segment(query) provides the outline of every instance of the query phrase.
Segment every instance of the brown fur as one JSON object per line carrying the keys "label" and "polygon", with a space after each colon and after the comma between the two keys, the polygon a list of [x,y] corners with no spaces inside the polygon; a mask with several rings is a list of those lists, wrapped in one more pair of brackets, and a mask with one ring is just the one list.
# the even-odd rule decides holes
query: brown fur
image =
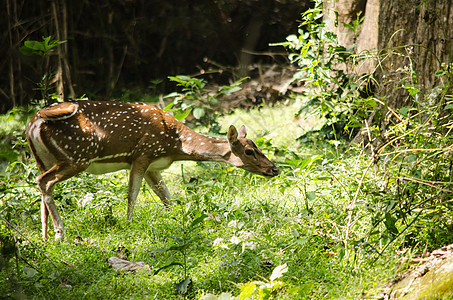
{"label": "brown fur", "polygon": [[56,105],[54,105],[44,109],[39,112],[39,116],[44,119],[52,119],[59,118],[57,119],[64,118],[65,116],[69,116],[72,115],[77,108],[77,105],[73,103],[69,102],[64,102]]}

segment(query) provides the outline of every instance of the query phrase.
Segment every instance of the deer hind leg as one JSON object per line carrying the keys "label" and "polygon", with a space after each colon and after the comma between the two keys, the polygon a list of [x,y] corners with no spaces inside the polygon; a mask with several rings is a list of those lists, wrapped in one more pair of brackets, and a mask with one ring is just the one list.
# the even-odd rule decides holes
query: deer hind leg
{"label": "deer hind leg", "polygon": [[170,208],[171,204],[171,196],[169,191],[166,185],[161,176],[160,172],[156,171],[147,171],[145,174],[145,179],[148,184],[156,194],[161,200],[167,208]]}
{"label": "deer hind leg", "polygon": [[77,173],[69,165],[63,164],[57,164],[42,174],[37,178],[37,182],[42,194],[41,213],[42,229],[42,233],[44,241],[47,236],[47,225],[48,215],[50,214],[54,227],[55,233],[55,241],[61,241],[63,237],[64,230],[64,226],[54,201],[53,196],[53,189],[55,184],[66,179],[71,177]]}

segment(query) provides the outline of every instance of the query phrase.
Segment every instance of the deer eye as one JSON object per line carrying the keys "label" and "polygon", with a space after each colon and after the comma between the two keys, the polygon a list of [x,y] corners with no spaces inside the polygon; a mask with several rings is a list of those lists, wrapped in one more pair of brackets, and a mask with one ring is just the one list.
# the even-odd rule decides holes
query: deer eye
{"label": "deer eye", "polygon": [[245,152],[245,154],[251,156],[249,155],[253,155],[253,150],[249,149],[246,149]]}

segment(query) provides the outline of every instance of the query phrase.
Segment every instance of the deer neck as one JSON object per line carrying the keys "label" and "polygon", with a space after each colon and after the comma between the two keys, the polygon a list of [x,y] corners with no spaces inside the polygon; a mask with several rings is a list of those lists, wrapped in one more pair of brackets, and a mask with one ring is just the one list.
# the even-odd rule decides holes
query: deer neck
{"label": "deer neck", "polygon": [[228,140],[224,138],[216,138],[197,133],[184,125],[180,127],[179,136],[181,143],[181,155],[177,156],[177,160],[211,161],[215,161],[224,162],[239,167],[243,165],[242,161],[237,156],[232,153]]}

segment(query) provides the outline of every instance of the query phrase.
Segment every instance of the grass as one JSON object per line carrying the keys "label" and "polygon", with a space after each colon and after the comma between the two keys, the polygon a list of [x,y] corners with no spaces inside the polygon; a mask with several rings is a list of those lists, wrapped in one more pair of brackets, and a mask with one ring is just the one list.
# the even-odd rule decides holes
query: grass
{"label": "grass", "polygon": [[[183,268],[175,265],[156,274],[142,272],[131,274],[114,271],[106,261],[110,256],[122,256],[132,261],[143,261],[154,271],[173,262],[183,262],[182,251],[157,252],[152,250],[172,247],[177,237],[195,239],[185,251],[187,270],[194,284],[185,297],[199,299],[203,294],[228,292],[238,296],[240,284],[269,277],[275,267],[287,263],[288,270],[281,279],[287,286],[273,290],[272,297],[282,299],[315,299],[354,298],[384,279],[394,269],[397,256],[391,246],[381,255],[377,255],[378,246],[372,244],[369,232],[372,217],[366,206],[374,201],[373,194],[383,180],[370,170],[367,156],[359,150],[344,151],[341,144],[338,148],[325,141],[316,140],[303,144],[296,141],[296,137],[321,124],[317,119],[294,119],[293,114],[297,107],[281,105],[248,112],[238,111],[219,120],[225,130],[230,124],[247,126],[249,137],[258,139],[267,155],[278,164],[283,174],[270,180],[219,163],[176,163],[164,173],[164,178],[176,201],[173,211],[165,210],[155,195],[144,184],[138,199],[133,222],[128,222],[126,215],[127,171],[100,176],[81,174],[59,185],[54,194],[66,228],[65,240],[61,243],[41,241],[39,215],[40,195],[34,182],[37,172],[34,162],[22,154],[17,158],[23,163],[11,164],[4,168],[0,215],[11,222],[26,238],[0,221],[2,254],[0,284],[0,292],[6,299],[24,296],[36,299],[96,299],[100,298],[165,299],[179,299],[183,297],[173,286],[184,278]],[[209,211],[210,217],[195,225],[190,233],[180,231],[190,228],[192,221]],[[17,122],[15,131],[20,133],[26,124]],[[1,121],[2,128],[13,119]],[[360,242],[374,245],[366,248]]]}

